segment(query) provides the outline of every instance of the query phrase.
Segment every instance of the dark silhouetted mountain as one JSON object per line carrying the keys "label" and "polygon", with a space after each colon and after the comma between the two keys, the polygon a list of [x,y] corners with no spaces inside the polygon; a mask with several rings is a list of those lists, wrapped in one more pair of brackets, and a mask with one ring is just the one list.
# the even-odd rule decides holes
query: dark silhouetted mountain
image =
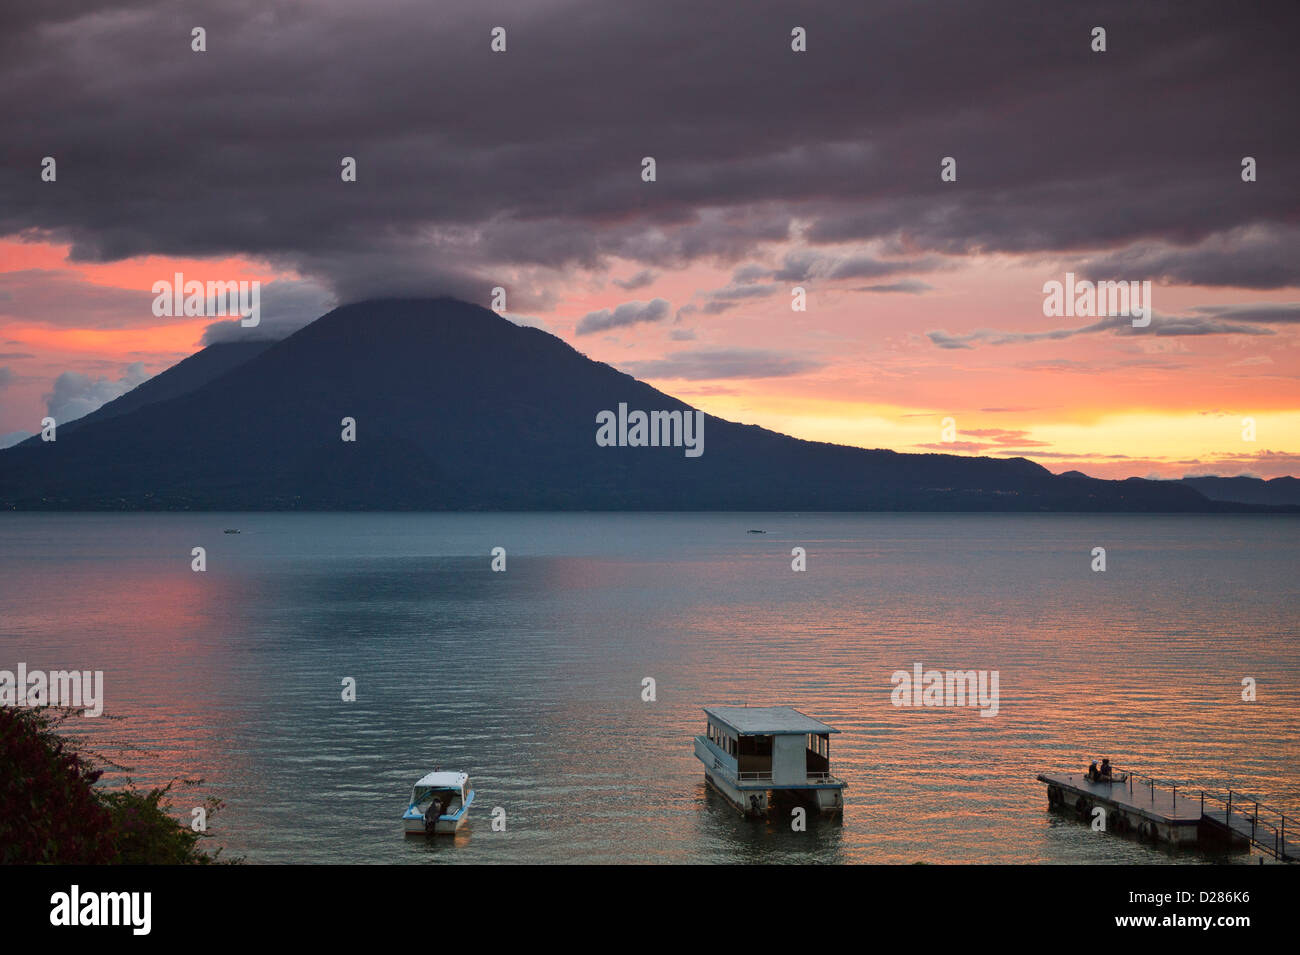
{"label": "dark silhouetted mountain", "polygon": [[1255,505],[1288,506],[1300,506],[1300,479],[1288,476],[1266,480],[1249,477],[1210,477],[1184,478],[1180,483],[1194,488],[1210,500],[1232,502]]}
{"label": "dark silhouetted mountain", "polygon": [[[79,429],[89,424],[134,411],[146,405],[168,400],[192,392],[266,350],[274,342],[266,340],[260,341],[217,343],[206,347],[90,413],[72,421],[58,423],[58,434],[62,435]],[[39,445],[41,439],[37,436],[28,440]]]}
{"label": "dark silhouetted mountain", "polygon": [[[0,453],[0,505],[7,508],[214,509],[641,509],[1092,511],[1215,511],[1251,509],[1243,505],[1211,502],[1195,489],[1175,482],[1109,481],[1054,475],[1029,460],[900,453],[811,442],[707,416],[702,457],[686,457],[682,448],[598,447],[596,414],[604,410],[689,411],[689,406],[579,352],[542,330],[517,326],[486,309],[450,299],[371,301],[342,307],[188,392],[90,421],[48,443],[30,441]],[[356,419],[357,441],[340,440],[344,417]]]}

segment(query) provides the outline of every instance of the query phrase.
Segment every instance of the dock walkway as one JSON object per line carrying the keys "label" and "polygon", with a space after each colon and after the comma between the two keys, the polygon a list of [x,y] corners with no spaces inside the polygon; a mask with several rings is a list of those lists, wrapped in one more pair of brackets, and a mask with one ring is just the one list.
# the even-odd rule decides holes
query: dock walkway
{"label": "dock walkway", "polygon": [[1083,773],[1043,773],[1036,778],[1048,785],[1049,805],[1076,811],[1089,820],[1098,805],[1106,811],[1107,829],[1120,832],[1135,831],[1143,836],[1178,844],[1196,842],[1209,832],[1249,844],[1284,862],[1300,862],[1300,841],[1291,841],[1297,830],[1297,820],[1230,789],[1226,797],[1205,790],[1183,789],[1159,782],[1144,774],[1115,770],[1116,782],[1091,781]]}

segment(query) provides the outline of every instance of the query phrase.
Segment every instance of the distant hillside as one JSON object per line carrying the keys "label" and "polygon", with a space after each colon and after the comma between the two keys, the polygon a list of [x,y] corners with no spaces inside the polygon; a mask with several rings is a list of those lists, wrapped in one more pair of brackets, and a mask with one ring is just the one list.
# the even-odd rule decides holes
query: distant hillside
{"label": "distant hillside", "polygon": [[1193,488],[1211,500],[1257,505],[1286,506],[1300,506],[1300,479],[1288,476],[1266,480],[1249,477],[1204,477],[1184,478],[1180,483]]}
{"label": "distant hillside", "polygon": [[[1096,480],[1082,476],[1056,476],[1031,461],[868,450],[806,441],[710,416],[705,417],[704,454],[688,458],[680,447],[601,447],[596,444],[597,414],[606,410],[691,411],[688,405],[604,364],[588,359],[554,336],[509,322],[484,308],[449,299],[376,301],[344,306],[250,357],[205,349],[152,389],[157,399],[111,406],[50,442],[30,441],[0,453],[0,505],[6,508],[131,509],[656,509],[1031,511],[1228,511],[1249,509],[1246,505],[1212,502],[1192,487],[1172,482]],[[357,442],[341,441],[341,419],[356,419]],[[186,386],[224,364],[226,370],[185,391]]]}

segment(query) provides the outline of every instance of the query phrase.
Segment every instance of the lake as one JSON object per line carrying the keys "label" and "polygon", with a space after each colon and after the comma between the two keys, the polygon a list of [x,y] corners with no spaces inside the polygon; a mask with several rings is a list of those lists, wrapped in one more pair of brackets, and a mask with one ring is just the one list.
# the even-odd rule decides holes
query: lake
{"label": "lake", "polygon": [[[103,670],[106,717],[73,721],[98,749],[127,763],[140,784],[202,776],[203,785],[178,791],[178,814],[212,794],[228,804],[213,820],[214,841],[251,862],[413,863],[476,862],[1184,863],[1222,861],[1199,850],[1163,851],[1050,814],[1038,771],[1081,769],[1100,756],[1184,787],[1244,790],[1283,808],[1300,809],[1300,520],[1278,516],[867,514],[255,514],[7,514],[0,517],[0,668]],[[704,731],[704,703],[790,704],[842,730],[831,742],[832,769],[848,782],[843,823],[812,822],[807,832],[743,819],[706,787],[691,737]],[[478,793],[468,829],[451,840],[403,839],[400,818],[414,780],[435,766],[468,771]],[[898,707],[891,702],[892,673],[924,668],[998,671],[1000,705],[992,718],[971,707]],[[191,570],[193,547],[206,548],[206,572]],[[791,570],[793,547],[806,549],[807,571]],[[506,548],[506,571],[491,570],[492,548]],[[1106,572],[1092,571],[1094,547],[1106,548]],[[1242,679],[1255,680],[1257,700],[1242,701]],[[342,700],[344,678],[356,680],[356,702]],[[492,830],[492,808],[504,808],[505,831]],[[654,679],[655,701],[641,699],[644,678]]]}

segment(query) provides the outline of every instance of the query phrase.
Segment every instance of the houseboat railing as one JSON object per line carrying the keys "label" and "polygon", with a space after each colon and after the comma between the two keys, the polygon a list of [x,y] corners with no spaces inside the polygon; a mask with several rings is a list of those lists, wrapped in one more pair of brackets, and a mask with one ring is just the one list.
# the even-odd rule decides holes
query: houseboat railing
{"label": "houseboat railing", "polygon": [[[734,764],[724,759],[718,747],[704,736],[698,734],[694,739],[705,748],[712,760],[712,769],[720,774],[726,775],[734,773],[734,777],[740,782],[773,782],[773,774],[771,769],[754,771],[741,771],[735,768]],[[806,782],[833,782],[838,780],[829,770],[816,771],[809,769],[806,773]]]}
{"label": "houseboat railing", "polygon": [[[773,775],[771,771],[746,771],[735,774],[740,781],[772,781]],[[806,776],[806,782],[826,782],[836,779],[829,771],[807,771]]]}

